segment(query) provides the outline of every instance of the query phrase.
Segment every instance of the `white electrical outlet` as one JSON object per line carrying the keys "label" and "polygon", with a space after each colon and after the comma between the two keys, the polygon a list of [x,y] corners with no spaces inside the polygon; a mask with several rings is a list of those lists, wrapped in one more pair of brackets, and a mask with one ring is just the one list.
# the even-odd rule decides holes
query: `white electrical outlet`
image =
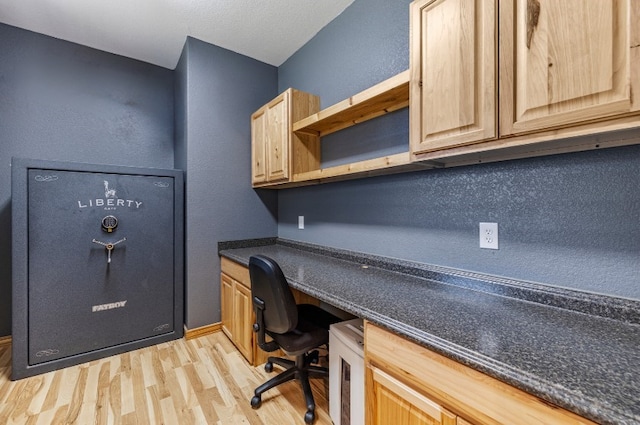
{"label": "white electrical outlet", "polygon": [[304,229],[304,216],[298,216],[298,229]]}
{"label": "white electrical outlet", "polygon": [[480,248],[495,249],[499,249],[498,240],[498,223],[479,222],[479,240]]}

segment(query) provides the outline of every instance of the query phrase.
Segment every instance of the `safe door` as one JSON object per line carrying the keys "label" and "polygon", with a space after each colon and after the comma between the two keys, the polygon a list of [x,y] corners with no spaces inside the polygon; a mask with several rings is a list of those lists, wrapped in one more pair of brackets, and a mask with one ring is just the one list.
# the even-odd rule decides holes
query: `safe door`
{"label": "safe door", "polygon": [[176,284],[183,276],[176,276],[176,179],[171,176],[30,168],[27,172],[27,277],[26,376],[43,371],[108,355],[182,336],[182,298],[177,295]]}

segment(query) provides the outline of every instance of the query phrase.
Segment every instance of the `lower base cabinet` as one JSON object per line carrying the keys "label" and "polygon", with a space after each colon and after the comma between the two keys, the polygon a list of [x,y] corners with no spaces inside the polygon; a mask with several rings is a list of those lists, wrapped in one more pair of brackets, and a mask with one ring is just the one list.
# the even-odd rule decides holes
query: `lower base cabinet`
{"label": "lower base cabinet", "polygon": [[[255,316],[251,299],[251,282],[248,268],[226,258],[221,258],[221,314],[222,330],[234,344],[249,363],[255,366],[265,363],[269,356],[284,356],[280,350],[269,353],[263,351],[258,347],[256,335],[253,331],[253,325],[255,321]],[[291,288],[295,299],[298,304],[302,303],[320,305],[319,300]]]}
{"label": "lower base cabinet", "polygon": [[243,356],[252,364],[254,359],[253,352],[253,335],[252,326],[254,314],[252,310],[250,282],[249,278],[248,269],[230,261],[222,263],[221,284],[221,308],[222,330],[236,346]]}
{"label": "lower base cabinet", "polygon": [[440,355],[365,321],[365,387],[366,423],[370,425],[434,425],[509,424],[514,425],[538,423],[543,424],[572,424],[595,425],[593,422],[541,400],[536,397]]}

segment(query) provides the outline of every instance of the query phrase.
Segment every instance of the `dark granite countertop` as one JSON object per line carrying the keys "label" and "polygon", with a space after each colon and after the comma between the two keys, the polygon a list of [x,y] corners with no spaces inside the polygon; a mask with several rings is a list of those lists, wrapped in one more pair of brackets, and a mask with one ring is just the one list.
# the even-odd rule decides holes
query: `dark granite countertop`
{"label": "dark granite countertop", "polygon": [[339,308],[384,327],[439,353],[594,421],[605,424],[639,424],[640,417],[640,302],[617,299],[431,266],[281,240],[258,240],[253,247],[251,241],[220,244],[220,255],[247,266],[251,255],[259,254],[268,255],[279,263],[291,286]]}

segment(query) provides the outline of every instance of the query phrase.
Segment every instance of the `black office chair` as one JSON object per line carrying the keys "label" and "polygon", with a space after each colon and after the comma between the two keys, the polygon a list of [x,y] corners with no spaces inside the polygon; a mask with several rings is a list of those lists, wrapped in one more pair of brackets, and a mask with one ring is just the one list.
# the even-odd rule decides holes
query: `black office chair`
{"label": "black office chair", "polygon": [[[318,347],[328,344],[329,336],[328,331],[330,324],[341,320],[317,306],[306,304],[297,305],[285,277],[278,264],[271,258],[262,255],[250,256],[249,267],[252,297],[256,318],[253,328],[257,334],[259,347],[266,352],[272,352],[280,348],[289,356],[295,356],[295,361],[269,356],[264,370],[271,372],[275,363],[287,369],[255,389],[251,404],[254,409],[260,407],[262,393],[282,383],[296,378],[300,381],[305,397],[307,409],[303,420],[310,425],[315,419],[315,404],[309,380],[310,377],[328,376],[328,369],[310,364],[318,362]],[[273,341],[266,342],[266,335],[271,337]]]}

